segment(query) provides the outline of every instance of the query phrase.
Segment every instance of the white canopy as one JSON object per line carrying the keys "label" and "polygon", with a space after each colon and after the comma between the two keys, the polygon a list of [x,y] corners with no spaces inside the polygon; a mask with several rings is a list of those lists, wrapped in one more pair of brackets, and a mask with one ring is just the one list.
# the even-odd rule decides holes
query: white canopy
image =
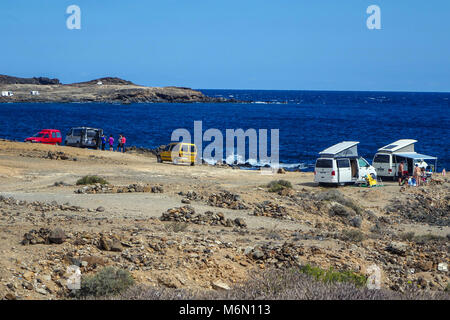
{"label": "white canopy", "polygon": [[[383,152],[387,152],[392,153],[398,151],[413,152],[414,150],[414,144],[419,141],[411,139],[410,139],[402,139],[394,142],[379,149],[378,150],[378,151]],[[404,149],[406,150],[401,150]]]}
{"label": "white canopy", "polygon": [[358,154],[357,149],[357,145],[360,143],[356,141],[343,141],[328,148],[318,153],[322,156],[327,156],[335,158],[336,157],[356,157]]}

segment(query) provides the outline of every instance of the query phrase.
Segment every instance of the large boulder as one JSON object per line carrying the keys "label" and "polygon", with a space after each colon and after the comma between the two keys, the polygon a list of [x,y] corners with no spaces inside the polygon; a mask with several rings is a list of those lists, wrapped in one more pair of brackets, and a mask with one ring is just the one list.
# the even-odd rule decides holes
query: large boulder
{"label": "large boulder", "polygon": [[55,228],[57,229],[52,230],[49,235],[48,238],[50,243],[59,244],[63,243],[65,241],[66,237],[66,235],[64,231],[60,228]]}

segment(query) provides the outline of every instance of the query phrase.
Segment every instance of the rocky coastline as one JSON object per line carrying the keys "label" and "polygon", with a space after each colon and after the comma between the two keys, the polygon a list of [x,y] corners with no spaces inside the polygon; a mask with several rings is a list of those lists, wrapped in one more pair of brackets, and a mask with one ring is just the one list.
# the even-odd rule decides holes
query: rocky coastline
{"label": "rocky coastline", "polygon": [[122,104],[141,103],[235,103],[246,102],[233,99],[228,99],[220,97],[208,97],[201,92],[190,88],[169,86],[170,87],[150,87],[138,85],[130,81],[124,80],[119,78],[107,77],[84,82],[69,84],[62,84],[59,79],[51,79],[43,77],[27,78],[22,78],[0,75],[0,103],[118,103]]}

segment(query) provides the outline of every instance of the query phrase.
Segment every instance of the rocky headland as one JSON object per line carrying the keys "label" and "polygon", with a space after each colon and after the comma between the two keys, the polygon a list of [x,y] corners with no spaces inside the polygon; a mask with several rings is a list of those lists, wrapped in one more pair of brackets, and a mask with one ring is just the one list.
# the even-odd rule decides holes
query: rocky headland
{"label": "rocky headland", "polygon": [[234,102],[242,102],[234,99],[230,99],[209,97],[200,92],[189,88],[181,87],[150,87],[134,84],[133,82],[113,77],[107,77],[84,82],[69,84],[63,84],[57,79],[51,79],[43,77],[25,78],[21,78],[3,75],[0,75],[0,92],[11,92],[13,95],[0,95],[0,103],[17,103],[21,102],[30,103],[87,103],[91,102],[128,104],[133,103],[182,103],[205,102],[213,103]]}

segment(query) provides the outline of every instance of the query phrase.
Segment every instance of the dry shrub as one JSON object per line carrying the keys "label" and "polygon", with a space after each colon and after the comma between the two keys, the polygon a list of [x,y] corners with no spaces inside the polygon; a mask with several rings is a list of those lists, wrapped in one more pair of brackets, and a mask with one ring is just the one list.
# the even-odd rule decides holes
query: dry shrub
{"label": "dry shrub", "polygon": [[291,182],[284,180],[275,180],[273,181],[272,181],[266,186],[270,189],[267,191],[272,192],[278,192],[284,189],[291,189],[292,187],[292,186]]}
{"label": "dry shrub", "polygon": [[91,176],[85,176],[76,181],[76,185],[90,185],[98,183],[103,184],[110,184],[103,178],[99,177],[95,175]]}
{"label": "dry shrub", "polygon": [[404,293],[395,292],[387,289],[373,290],[356,286],[354,281],[330,281],[324,282],[309,274],[304,273],[298,269],[283,269],[267,270],[261,273],[253,273],[248,281],[227,291],[206,291],[198,292],[182,289],[159,288],[142,286],[135,286],[118,295],[106,299],[145,300],[266,300],[414,300],[450,300],[450,295],[445,292],[433,292],[420,290],[414,285]]}

